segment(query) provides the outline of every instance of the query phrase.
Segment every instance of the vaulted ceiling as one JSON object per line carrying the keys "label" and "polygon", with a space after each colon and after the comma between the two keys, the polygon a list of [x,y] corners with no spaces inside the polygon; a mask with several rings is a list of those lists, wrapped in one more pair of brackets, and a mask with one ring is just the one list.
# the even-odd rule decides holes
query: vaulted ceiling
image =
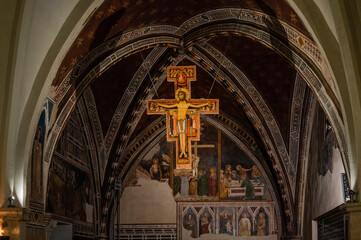
{"label": "vaulted ceiling", "polygon": [[164,0],[160,1],[109,1],[105,2],[91,15],[66,55],[53,82],[49,97],[55,101],[55,107],[46,158],[51,158],[52,150],[71,112],[76,109],[85,113],[83,118],[89,145],[92,141],[98,168],[93,170],[96,188],[102,196],[98,214],[104,228],[108,210],[111,206],[112,186],[115,178],[126,180],[132,169],[132,156],[148,145],[150,140],[164,130],[164,116],[150,116],[146,114],[145,102],[149,99],[174,98],[173,84],[166,81],[166,67],[172,65],[197,65],[197,81],[192,84],[192,98],[220,98],[220,115],[209,118],[234,132],[242,133],[245,142],[262,156],[264,166],[278,192],[280,205],[284,213],[284,223],[290,233],[295,231],[296,205],[299,171],[298,155],[300,151],[302,118],[310,91],[306,82],[314,89],[325,81],[317,69],[322,63],[320,53],[302,23],[291,8],[282,0],[253,0],[241,1],[227,0],[209,1],[205,0],[193,1],[189,0],[179,1]]}

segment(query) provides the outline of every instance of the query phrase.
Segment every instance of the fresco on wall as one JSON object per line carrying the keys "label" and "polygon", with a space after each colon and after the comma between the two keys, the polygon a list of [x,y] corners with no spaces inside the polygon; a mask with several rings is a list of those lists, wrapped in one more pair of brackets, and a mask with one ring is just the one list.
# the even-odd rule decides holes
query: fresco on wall
{"label": "fresco on wall", "polygon": [[92,192],[89,177],[87,173],[75,167],[58,157],[53,157],[49,171],[48,193],[47,198],[47,212],[83,221],[92,222],[92,216],[93,212],[92,209],[93,205],[92,200]]}
{"label": "fresco on wall", "polygon": [[178,229],[179,239],[221,239],[236,239],[240,237],[246,236],[258,239],[263,239],[262,236],[266,239],[277,239],[276,221],[273,203],[265,201],[261,201],[257,202],[202,202],[177,202]]}
{"label": "fresco on wall", "polygon": [[189,231],[191,235],[191,237],[196,238],[198,234],[197,235],[198,231],[197,221],[196,212],[194,209],[190,208],[188,208],[188,209],[183,217],[183,228]]}
{"label": "fresco on wall", "polygon": [[222,156],[220,176],[220,198],[230,200],[259,200],[266,199],[271,200],[266,188],[264,179],[259,168],[257,166],[244,152],[229,139],[225,136],[222,136]]}
{"label": "fresco on wall", "polygon": [[66,125],[62,133],[59,138],[58,142],[56,146],[55,153],[65,158],[72,164],[78,164],[83,167],[88,168],[89,164],[88,163],[88,155],[86,143],[84,139],[85,135],[82,131],[83,128],[79,118],[75,112],[73,112]]}
{"label": "fresco on wall", "polygon": [[[124,209],[132,209],[133,213],[127,210],[128,215],[122,215],[124,224],[135,227],[143,223],[145,219],[161,219],[163,214],[159,210],[147,213],[143,210],[138,213],[137,209],[149,209],[145,206],[155,206],[161,202],[163,208],[177,213],[177,229],[178,239],[227,239],[252,238],[260,240],[265,239],[277,239],[277,226],[273,203],[265,183],[263,172],[250,157],[223,133],[211,124],[201,121],[201,129],[203,138],[198,143],[192,142],[193,167],[189,169],[180,171],[175,168],[175,148],[172,144],[167,142],[165,137],[153,146],[148,152],[139,154],[138,164],[131,180],[124,192],[123,203]],[[174,201],[159,201],[158,196],[167,196],[173,192]],[[164,187],[160,192],[149,187],[154,184],[160,185],[156,188]],[[178,210],[173,211],[175,203]],[[133,216],[137,216],[136,221],[132,220]],[[158,197],[153,197],[152,193]]]}
{"label": "fresco on wall", "polygon": [[170,151],[170,145],[171,144],[167,143],[165,136],[147,153],[145,155],[142,159],[139,159],[139,162],[133,175],[128,183],[128,186],[137,186],[139,178],[140,179],[156,180],[162,182],[170,183],[171,166]]}
{"label": "fresco on wall", "polygon": [[214,213],[214,207],[213,209],[209,208],[202,208],[203,212],[201,211],[200,210],[199,225],[199,235],[206,234],[214,233],[215,231],[215,227],[213,223],[214,222],[213,219],[215,218]]}
{"label": "fresco on wall", "polygon": [[45,110],[43,110],[39,119],[37,126],[33,144],[31,160],[31,186],[30,201],[39,203],[43,203],[43,170],[43,152],[45,139],[46,125],[45,120],[46,122]]}
{"label": "fresco on wall", "polygon": [[192,148],[192,169],[188,170],[178,170],[174,169],[174,177],[173,192],[176,200],[183,201],[213,201],[219,199],[218,192],[218,151],[217,144],[218,134],[217,129],[201,120],[201,133],[202,137],[200,142],[192,142],[191,146]]}
{"label": "fresco on wall", "polygon": [[92,187],[89,175],[90,175],[89,162],[87,148],[82,129],[83,129],[76,111],[74,111],[71,115],[59,139],[50,164],[49,171],[47,195],[47,204],[46,208],[47,212],[86,222],[93,222],[93,194]]}
{"label": "fresco on wall", "polygon": [[255,230],[254,234],[257,236],[265,236],[269,234],[269,217],[265,210],[262,208],[261,208],[255,218]]}
{"label": "fresco on wall", "polygon": [[234,213],[235,209],[230,207],[222,207],[217,209],[218,215],[218,229],[216,229],[216,233],[223,234],[231,235],[231,236],[235,235],[235,228]]}
{"label": "fresco on wall", "polygon": [[241,200],[272,200],[267,190],[263,176],[260,170],[257,166],[236,144],[210,124],[201,120],[201,133],[204,137],[198,142],[192,142],[192,158],[193,160],[192,169],[180,170],[175,169],[175,163],[174,150],[171,154],[171,143],[167,142],[165,137],[140,159],[137,167],[129,184],[135,186],[140,178],[165,182],[169,183],[176,201],[190,201]]}
{"label": "fresco on wall", "polygon": [[238,235],[241,236],[251,236],[252,234],[252,230],[254,226],[254,224],[252,224],[252,221],[250,213],[249,213],[246,208],[244,211],[242,211],[238,219]]}

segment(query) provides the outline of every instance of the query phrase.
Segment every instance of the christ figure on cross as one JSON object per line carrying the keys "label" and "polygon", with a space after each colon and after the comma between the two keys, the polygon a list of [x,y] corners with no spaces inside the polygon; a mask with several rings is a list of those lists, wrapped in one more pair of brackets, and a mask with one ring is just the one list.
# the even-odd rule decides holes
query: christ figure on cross
{"label": "christ figure on cross", "polygon": [[166,114],[167,140],[176,142],[176,169],[192,169],[191,146],[191,141],[200,141],[200,114],[218,114],[219,110],[219,103],[218,99],[192,99],[190,82],[196,80],[196,66],[169,66],[167,72],[167,80],[170,82],[174,82],[175,99],[157,99],[147,100],[147,114]]}
{"label": "christ figure on cross", "polygon": [[185,88],[178,88],[175,95],[177,102],[176,104],[168,105],[167,105],[159,103],[154,104],[157,105],[166,109],[176,109],[174,112],[175,117],[177,124],[177,131],[179,135],[180,152],[179,157],[183,157],[186,158],[188,157],[186,151],[187,135],[186,130],[187,132],[187,116],[188,110],[190,107],[195,109],[199,109],[203,107],[210,106],[210,104],[208,103],[201,104],[197,105],[189,103],[189,93],[187,89]]}

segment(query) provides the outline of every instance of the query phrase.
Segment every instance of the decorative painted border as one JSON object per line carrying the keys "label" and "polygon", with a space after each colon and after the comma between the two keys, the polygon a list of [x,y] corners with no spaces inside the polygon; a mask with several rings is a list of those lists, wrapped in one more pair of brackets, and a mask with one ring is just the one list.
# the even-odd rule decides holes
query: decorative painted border
{"label": "decorative painted border", "polygon": [[[291,26],[284,22],[274,17],[261,12],[256,11],[248,9],[230,8],[225,8],[223,9],[212,10],[195,16],[184,22],[177,31],[176,34],[180,35],[182,36],[196,28],[203,25],[214,22],[228,20],[239,20],[243,22],[254,24],[261,26],[266,29],[271,30],[277,33],[281,36],[285,38],[289,41],[294,45],[303,50],[304,53],[313,60],[313,62],[317,63],[320,68],[323,66],[324,61],[320,51],[316,45],[313,41]],[[272,25],[266,24],[266,19],[268,23],[272,23]]]}
{"label": "decorative painted border", "polygon": [[300,155],[299,184],[299,196],[297,206],[298,206],[297,231],[298,235],[303,235],[303,219],[305,206],[305,202],[308,172],[307,172],[309,160],[310,146],[310,142],[312,131],[313,125],[313,121],[317,104],[318,103],[315,95],[311,92],[307,100],[305,107],[304,125],[305,127],[302,133],[301,145],[302,147],[299,154]]}
{"label": "decorative painted border", "polygon": [[[102,180],[103,178],[104,170],[106,166],[106,157],[104,153],[104,141],[102,129],[101,124],[94,97],[93,93],[90,87],[85,90],[82,98],[84,102],[85,106],[84,105],[82,109],[86,110],[87,114],[89,118],[90,125],[89,126],[93,133],[93,134],[89,133],[89,135],[94,135],[95,142],[95,146],[99,161],[99,165],[101,177]],[[88,118],[83,118],[84,123],[86,120]]]}
{"label": "decorative painted border", "polygon": [[80,120],[82,123],[87,143],[88,153],[90,156],[91,165],[90,168],[94,182],[93,188],[94,192],[93,196],[94,208],[94,222],[98,222],[100,214],[100,203],[101,181],[102,174],[99,159],[99,154],[98,154],[95,141],[93,140],[95,137],[93,133],[91,125],[88,120],[91,117],[89,117],[84,97],[82,97],[78,102],[76,108],[78,112]]}
{"label": "decorative painted border", "polygon": [[300,133],[302,121],[303,105],[305,96],[306,86],[305,80],[297,73],[296,76],[294,88],[293,92],[293,96],[291,108],[290,130],[289,147],[289,152],[290,160],[289,171],[292,176],[291,179],[291,183],[293,194],[295,197],[296,183],[297,171],[299,158],[300,144]]}

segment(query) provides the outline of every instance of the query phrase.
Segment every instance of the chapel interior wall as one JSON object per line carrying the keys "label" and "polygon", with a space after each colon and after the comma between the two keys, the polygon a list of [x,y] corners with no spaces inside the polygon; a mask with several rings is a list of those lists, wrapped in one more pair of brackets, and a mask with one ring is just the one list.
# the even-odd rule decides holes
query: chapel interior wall
{"label": "chapel interior wall", "polygon": [[296,12],[318,45],[321,51],[326,58],[334,84],[335,92],[338,97],[340,104],[340,109],[343,120],[345,126],[344,130],[348,147],[348,154],[350,161],[350,184],[352,189],[361,192],[361,178],[358,176],[361,171],[361,157],[359,149],[361,149],[361,129],[357,127],[358,123],[361,118],[360,94],[361,84],[360,65],[361,53],[359,47],[360,39],[360,31],[356,30],[360,23],[361,2],[357,1],[332,1],[310,0],[300,1],[288,0],[289,4]]}
{"label": "chapel interior wall", "polygon": [[303,235],[304,239],[312,239],[312,220],[340,205],[344,203],[342,181],[341,173],[345,173],[340,152],[332,132],[327,132],[325,128],[325,115],[319,104],[318,104],[313,122],[313,128],[311,132],[307,174],[305,199],[304,208],[304,212]]}

